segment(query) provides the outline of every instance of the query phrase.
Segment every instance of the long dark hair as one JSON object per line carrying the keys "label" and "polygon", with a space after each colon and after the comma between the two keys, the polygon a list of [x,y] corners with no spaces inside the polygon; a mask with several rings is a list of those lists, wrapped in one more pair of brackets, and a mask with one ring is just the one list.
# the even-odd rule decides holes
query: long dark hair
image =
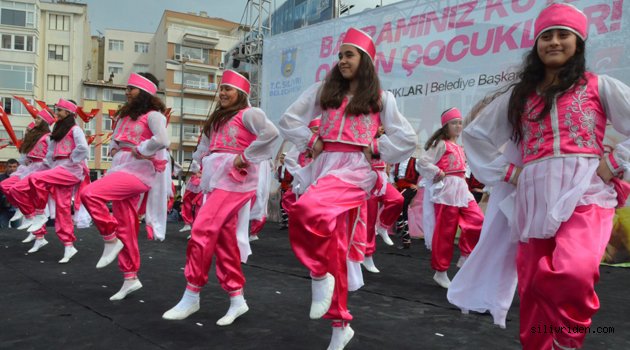
{"label": "long dark hair", "polygon": [[[65,119],[56,121],[51,134],[50,137],[53,141],[58,142],[63,139],[72,127],[76,125],[75,117],[75,113],[68,112],[69,114]],[[69,101],[76,105],[76,102],[73,100],[67,100]]]}
{"label": "long dark hair", "polygon": [[[225,108],[224,108],[218,103],[214,111],[210,115],[204,124],[202,131],[202,133],[209,137],[212,131],[218,131],[221,126],[222,126],[241,110],[249,107],[248,96],[240,90],[236,89],[238,95],[235,105]],[[249,74],[245,72],[238,72],[246,78],[249,79]]]}
{"label": "long dark hair", "polygon": [[[139,94],[133,99],[123,105],[117,114],[123,117],[128,116],[135,121],[142,115],[150,111],[157,111],[163,113],[167,109],[161,99],[139,88]],[[156,87],[159,86],[159,81],[153,74],[146,72],[138,73],[138,74],[148,79],[156,85]]]}
{"label": "long dark hair", "polygon": [[[545,77],[545,66],[539,57],[537,51],[537,40],[529,54],[525,57],[522,70],[518,73],[519,79],[516,83],[511,85],[513,89],[509,100],[508,119],[512,127],[512,140],[518,143],[523,138],[522,119],[523,115],[530,112],[525,110],[528,97],[534,92]],[[554,98],[564,93],[575,84],[585,80],[586,63],[585,58],[585,44],[583,40],[576,35],[576,53],[562,67],[557,74],[558,83],[546,89],[542,94],[544,105],[542,112],[532,120],[537,121],[544,119],[546,115],[550,112]],[[532,110],[538,106],[532,106]]]}
{"label": "long dark hair", "polygon": [[[374,65],[368,55],[361,50],[357,50],[360,54],[360,62],[356,72],[355,78],[358,82],[356,93],[346,107],[345,112],[350,115],[359,115],[380,112],[382,108],[380,81],[376,73]],[[344,78],[341,73],[338,65],[335,65],[327,76],[321,90],[320,99],[320,105],[322,109],[335,109],[340,107],[344,98],[348,92],[350,87],[350,81]]]}
{"label": "long dark hair", "polygon": [[47,122],[42,120],[38,125],[27,131],[22,141],[22,143],[18,151],[23,154],[28,154],[34,147],[44,134],[50,133],[50,128]]}

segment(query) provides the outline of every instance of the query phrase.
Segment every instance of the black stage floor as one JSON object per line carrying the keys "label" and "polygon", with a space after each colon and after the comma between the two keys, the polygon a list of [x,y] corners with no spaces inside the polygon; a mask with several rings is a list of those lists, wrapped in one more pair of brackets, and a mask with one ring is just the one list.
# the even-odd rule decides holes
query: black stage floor
{"label": "black stage floor", "polygon": [[[254,252],[244,270],[247,280],[245,295],[251,310],[228,327],[216,327],[215,321],[223,316],[229,305],[228,297],[219,286],[212,270],[209,284],[202,290],[200,311],[183,321],[168,321],[161,319],[162,313],[177,303],[185,288],[183,269],[185,262],[186,235],[178,232],[180,225],[170,224],[168,239],[162,243],[148,241],[142,237],[140,241],[142,265],[139,277],[145,287],[117,303],[108,300],[120,287],[123,278],[115,263],[102,270],[96,270],[95,265],[102,251],[102,240],[94,228],[78,230],[77,254],[68,265],[57,264],[63,253],[63,247],[53,233],[47,236],[49,244],[37,253],[26,254],[31,245],[19,243],[27,235],[22,231],[4,229],[0,233],[0,349],[326,349],[331,331],[329,320],[309,320],[310,284],[307,271],[298,263],[289,247],[286,231],[277,230],[275,223],[268,223],[259,240],[252,244]],[[508,315],[507,329],[503,330],[493,325],[489,315],[464,315],[446,301],[446,291],[433,283],[429,256],[421,241],[413,241],[412,249],[403,251],[386,246],[379,240],[375,262],[381,274],[364,273],[366,286],[349,296],[349,307],[355,319],[351,324],[357,334],[346,349],[518,349],[518,299]],[[630,349],[630,304],[628,300],[630,281],[628,270],[602,266],[601,279],[597,289],[602,307],[594,319],[592,327],[615,327],[612,334],[589,334],[584,349]],[[449,272],[450,277],[457,271],[454,265]]]}

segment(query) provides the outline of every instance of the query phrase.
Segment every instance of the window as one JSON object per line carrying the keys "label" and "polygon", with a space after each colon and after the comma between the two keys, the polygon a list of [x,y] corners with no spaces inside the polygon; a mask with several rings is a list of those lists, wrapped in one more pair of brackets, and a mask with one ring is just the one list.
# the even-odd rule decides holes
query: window
{"label": "window", "polygon": [[133,72],[137,73],[144,72],[148,72],[149,70],[149,65],[147,64],[134,64],[133,67]]}
{"label": "window", "polygon": [[209,50],[200,48],[187,47],[180,44],[176,44],[175,51],[176,55],[180,55],[182,60],[188,60],[201,63],[209,64]]}
{"label": "window", "polygon": [[53,91],[68,91],[69,89],[69,78],[68,76],[58,75],[48,75],[48,82],[47,89]]}
{"label": "window", "polygon": [[94,145],[90,145],[89,147],[89,151],[88,160],[93,161],[94,161],[95,157],[95,147]]}
{"label": "window", "polygon": [[34,43],[35,39],[33,36],[25,35],[5,34],[1,34],[1,48],[9,50],[22,51],[35,52],[35,47]]}
{"label": "window", "polygon": [[[16,116],[30,116],[30,114],[27,110],[25,106],[18,100],[14,98],[10,97],[2,97],[0,100],[1,105],[4,109],[6,113]],[[25,98],[31,105],[35,104],[32,98]]]}
{"label": "window", "polygon": [[[17,139],[19,140],[23,139],[24,133],[24,131],[22,130],[16,130],[14,131]],[[9,134],[4,130],[0,130],[0,138],[10,140]],[[12,146],[14,146],[13,144]],[[12,145],[12,142],[11,143]]]}
{"label": "window", "polygon": [[207,115],[209,108],[210,101],[209,100],[185,98],[183,102],[183,110],[185,114]]}
{"label": "window", "polygon": [[86,136],[92,135],[96,133],[96,123],[94,118],[87,123],[83,123],[83,128],[85,132]]}
{"label": "window", "polygon": [[53,30],[64,31],[69,31],[70,29],[70,16],[64,15],[49,14],[49,29]]}
{"label": "window", "polygon": [[103,100],[105,101],[124,102],[122,103],[127,102],[126,96],[125,95],[125,91],[123,90],[103,89]]}
{"label": "window", "polygon": [[123,63],[117,62],[108,62],[108,72],[115,75],[122,74],[123,70]]}
{"label": "window", "polygon": [[48,58],[51,60],[57,60],[68,61],[69,57],[69,46],[63,45],[57,45],[49,44],[48,47]]}
{"label": "window", "polygon": [[114,40],[110,39],[109,42],[109,51],[123,51],[124,49],[124,41],[120,40]]}
{"label": "window", "polygon": [[105,131],[112,130],[112,122],[111,118],[103,116],[102,121],[102,130]]}
{"label": "window", "polygon": [[169,125],[171,128],[171,136],[175,138],[179,139],[180,134],[181,124],[176,124],[170,123]]}
{"label": "window", "polygon": [[101,147],[101,160],[103,161],[110,162],[112,161],[112,157],[109,156],[110,150],[110,145],[108,144],[102,144]]}
{"label": "window", "polygon": [[35,67],[5,64],[0,63],[0,88],[16,90],[33,91],[35,72]]}
{"label": "window", "polygon": [[95,87],[84,87],[83,94],[83,98],[89,100],[97,100],[97,88]]}
{"label": "window", "polygon": [[183,135],[183,139],[186,141],[197,141],[198,138],[201,133],[201,127],[198,125],[184,124]]}
{"label": "window", "polygon": [[30,4],[22,2],[12,1],[8,1],[0,1],[0,24],[5,25],[9,25],[33,28],[35,27],[36,12],[36,8],[35,4]]}
{"label": "window", "polygon": [[149,51],[149,43],[143,42],[135,42],[134,45],[134,51],[138,53],[148,53]]}

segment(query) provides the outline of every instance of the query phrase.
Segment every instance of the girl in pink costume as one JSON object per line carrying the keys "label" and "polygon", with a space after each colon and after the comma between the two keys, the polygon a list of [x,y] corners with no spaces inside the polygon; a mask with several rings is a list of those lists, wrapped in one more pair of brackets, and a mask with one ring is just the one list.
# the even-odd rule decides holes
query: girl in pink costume
{"label": "girl in pink costume", "polygon": [[190,168],[191,176],[186,185],[185,191],[182,200],[181,215],[185,225],[178,232],[184,232],[192,230],[192,224],[200,208],[203,201],[203,193],[201,190],[201,169],[199,165],[196,161],[192,161]]}
{"label": "girl in pink costume", "polygon": [[[392,94],[382,90],[374,68],[375,46],[370,35],[351,27],[346,34],[339,51],[339,61],[323,83],[318,83],[307,89],[287,110],[279,122],[279,127],[284,138],[294,143],[300,152],[310,148],[313,152],[314,161],[304,169],[310,169],[311,185],[295,204],[289,207],[289,235],[295,255],[310,271],[312,279],[312,299],[310,316],[313,320],[323,317],[332,320],[332,336],[329,349],[343,349],[355,333],[348,324],[353,319],[347,308],[348,279],[347,274],[347,257],[352,225],[360,207],[369,197],[373,189],[382,189],[381,178],[371,167],[370,160],[372,154],[378,154],[386,162],[396,163],[409,157],[416,147],[416,136],[411,126],[399,112]],[[323,118],[317,134],[308,129],[309,122],[320,114]],[[380,124],[384,126],[385,134],[378,139],[374,137]]]}
{"label": "girl in pink costume", "polygon": [[[120,290],[112,296],[110,300],[120,300],[142,287],[137,275],[140,265],[140,257],[138,247],[139,224],[138,209],[141,195],[147,196],[146,216],[148,232],[153,217],[162,217],[164,222],[159,227],[165,226],[167,193],[168,185],[165,180],[165,172],[169,156],[166,149],[170,142],[166,128],[166,118],[163,114],[165,107],[161,100],[156,96],[158,81],[151,73],[132,73],[128,80],[126,92],[127,102],[121,109],[111,142],[112,166],[105,175],[85,188],[82,192],[81,199],[104,240],[104,251],[96,266],[102,269],[118,257],[119,267],[125,279]],[[107,204],[111,200],[113,214],[109,212]],[[161,211],[163,216],[155,215],[153,211]],[[156,232],[156,236],[161,239],[160,234]]]}
{"label": "girl in pink costume", "polygon": [[217,321],[217,325],[224,326],[232,324],[235,319],[249,310],[243,295],[245,279],[241,269],[241,261],[245,262],[250,250],[247,230],[243,230],[245,237],[237,237],[237,227],[242,223],[244,216],[249,210],[250,202],[255,195],[258,183],[258,163],[272,158],[279,141],[277,128],[268,120],[262,109],[250,107],[249,100],[250,84],[247,78],[235,71],[225,70],[221,81],[219,97],[221,102],[204,126],[200,143],[192,158],[203,165],[202,188],[206,195],[206,199],[192,227],[192,235],[187,248],[185,274],[187,285],[183,297],[176,306],[164,313],[163,319],[180,320],[199,310],[199,292],[207,282],[212,259],[216,254],[216,273],[221,286],[230,295],[230,306],[225,316]]}
{"label": "girl in pink costume", "polygon": [[[366,226],[367,232],[366,241],[365,256],[362,264],[369,272],[376,273],[380,272],[374,263],[373,256],[376,250],[376,235],[380,235],[386,244],[392,246],[393,244],[387,231],[391,228],[401,214],[404,203],[404,198],[392,184],[388,182],[387,165],[382,159],[372,159],[372,168],[380,175],[383,187],[381,194],[373,196],[367,200],[366,210],[367,218]],[[381,127],[376,137],[380,137],[384,131]]]}
{"label": "girl in pink costume", "polygon": [[[29,175],[36,172],[49,169],[45,161],[48,146],[50,131],[50,127],[55,121],[53,115],[46,109],[39,111],[32,128],[28,129],[19,149],[20,153],[20,165],[17,170],[7,179],[0,183],[0,187],[5,194],[9,202],[18,208],[16,216],[10,220],[18,220],[24,216],[23,224],[18,229],[25,229],[31,226],[35,211],[30,194]],[[43,237],[46,233],[45,227],[41,227],[35,234],[31,233],[21,242],[28,243],[39,237]],[[44,239],[38,246],[34,246],[29,252],[37,252],[42,246],[46,244]],[[60,263],[66,263],[74,255],[70,248],[68,258],[60,260]]]}
{"label": "girl in pink costume", "polygon": [[[458,267],[472,251],[478,241],[484,217],[467,185],[465,178],[466,166],[466,158],[463,148],[455,143],[462,131],[462,119],[461,114],[457,108],[450,108],[441,115],[442,127],[431,136],[425,146],[425,153],[418,160],[418,166],[424,179],[433,179],[430,202],[434,205],[435,225],[431,245],[431,266],[436,272],[433,278],[442,288],[449,288],[450,282],[447,273],[453,254],[453,244],[458,227],[462,228],[459,242],[461,256]],[[430,210],[423,213],[431,213]]]}
{"label": "girl in pink costume", "polygon": [[[520,239],[517,255],[518,291],[520,298],[520,338],[524,349],[568,349],[581,347],[586,333],[568,331],[577,327],[590,327],[592,317],[600,306],[594,287],[599,277],[599,263],[610,236],[617,195],[611,181],[617,182],[630,161],[629,140],[619,144],[613,152],[604,155],[602,143],[607,120],[621,133],[630,136],[630,88],[617,80],[585,71],[585,43],[588,25],[586,15],[573,6],[566,4],[553,4],[542,10],[535,22],[535,46],[526,58],[518,80],[509,91],[492,101],[464,131],[463,138],[471,168],[481,182],[490,185],[504,181],[516,184],[514,211],[508,219],[512,230]],[[501,147],[511,139],[517,143],[521,151],[523,167],[514,166],[501,153]],[[550,325],[563,331],[554,334],[531,331],[543,325]]]}
{"label": "girl in pink costume", "polygon": [[55,231],[65,247],[64,258],[61,262],[67,262],[77,251],[72,243],[76,240],[71,212],[72,197],[74,190],[89,174],[86,161],[88,156],[88,147],[84,132],[75,122],[77,106],[73,101],[60,99],[56,106],[57,121],[49,138],[46,161],[50,169],[33,173],[28,177],[30,189],[29,195],[33,203],[35,216],[27,232],[37,233],[35,243],[31,250],[36,251],[47,243],[44,238],[42,229],[48,220],[48,216],[44,212],[51,192],[55,203]]}

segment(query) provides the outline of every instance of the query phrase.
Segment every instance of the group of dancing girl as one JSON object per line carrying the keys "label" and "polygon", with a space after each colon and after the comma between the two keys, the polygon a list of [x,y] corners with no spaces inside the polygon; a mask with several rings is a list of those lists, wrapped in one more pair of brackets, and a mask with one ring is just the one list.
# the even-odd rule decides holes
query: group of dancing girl
{"label": "group of dancing girl", "polygon": [[[200,293],[205,286],[214,257],[217,280],[229,298],[229,309],[215,324],[226,327],[250,310],[245,297],[245,278],[241,266],[251,253],[250,243],[265,222],[265,214],[254,214],[256,205],[265,206],[268,198],[258,189],[268,187],[269,165],[284,138],[293,148],[281,157],[278,179],[289,184],[282,187],[283,215],[293,253],[311,275],[310,319],[330,319],[332,331],[329,349],[343,349],[354,336],[347,295],[364,285],[361,268],[378,273],[373,257],[377,235],[393,245],[388,234],[409,203],[403,190],[390,182],[387,169],[392,164],[410,164],[419,175],[412,189],[422,193],[425,233],[436,284],[448,290],[447,298],[463,311],[491,312],[495,323],[503,327],[516,289],[520,298],[520,340],[524,349],[580,349],[586,333],[564,331],[552,334],[530,333],[531,327],[543,324],[570,327],[588,327],[600,304],[594,287],[599,277],[599,264],[611,233],[614,209],[625,204],[624,170],[630,165],[630,139],[620,143],[607,153],[602,142],[607,122],[623,135],[630,136],[630,88],[618,80],[586,71],[585,52],[588,24],[585,14],[572,5],[555,3],[544,8],[534,22],[535,45],[525,57],[517,81],[486,98],[465,118],[457,105],[425,117],[440,117],[441,125],[420,149],[415,130],[398,109],[393,94],[382,89],[375,67],[376,48],[372,37],[357,28],[348,29],[339,48],[338,62],[323,80],[309,87],[290,105],[275,126],[262,109],[250,106],[250,83],[246,74],[225,69],[219,87],[219,101],[205,123],[193,158],[183,206],[185,225],[181,231],[191,231],[186,250],[185,289],[181,299],[161,316],[167,320],[184,320],[200,309]],[[19,148],[21,156],[19,170],[0,184],[9,201],[19,209],[14,219],[24,219],[20,229],[28,229],[27,242],[34,241],[30,254],[46,246],[46,222],[54,215],[55,232],[66,248],[59,263],[68,263],[76,253],[72,211],[87,210],[103,239],[103,252],[95,267],[101,269],[116,260],[123,277],[122,288],[109,299],[120,300],[140,289],[138,237],[143,216],[150,237],[164,239],[167,194],[170,187],[169,142],[164,103],[156,96],[159,81],[150,73],[132,73],[127,83],[126,104],[118,111],[110,148],[113,164],[104,176],[90,183],[87,165],[88,147],[83,131],[75,122],[77,104],[61,98],[52,113],[42,108]],[[487,186],[490,198],[485,217],[465,182],[468,172]],[[452,281],[448,275],[459,230],[460,268]]]}

